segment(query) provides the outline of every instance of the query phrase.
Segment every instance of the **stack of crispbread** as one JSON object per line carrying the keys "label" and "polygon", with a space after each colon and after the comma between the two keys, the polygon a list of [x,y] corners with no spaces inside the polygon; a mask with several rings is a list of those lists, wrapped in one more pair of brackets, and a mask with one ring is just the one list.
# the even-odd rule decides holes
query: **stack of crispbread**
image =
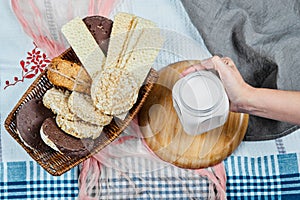
{"label": "stack of crispbread", "polygon": [[[121,115],[127,112],[135,102],[137,98],[138,91],[145,79],[153,63],[159,52],[163,42],[158,28],[153,22],[127,13],[119,13],[115,18],[114,25],[112,29],[110,43],[104,68],[94,79],[91,89],[91,96],[96,107],[103,112],[110,115]],[[114,83],[119,89],[110,91],[113,87],[103,87],[99,82]]]}
{"label": "stack of crispbread", "polygon": [[155,59],[159,52],[163,42],[159,30],[153,22],[127,13],[120,13],[115,16],[114,23],[110,20],[106,18],[98,16],[88,17],[83,20],[76,18],[72,20],[62,27],[62,31],[78,59],[74,62],[65,60],[60,57],[54,58],[48,68],[47,75],[49,80],[53,83],[54,87],[48,90],[43,97],[42,101],[45,107],[52,111],[54,117],[43,119],[40,130],[41,139],[51,148],[62,153],[73,156],[82,154],[87,151],[87,147],[92,145],[92,140],[98,138],[102,131],[103,127],[109,124],[114,117],[124,118],[137,100],[139,90],[148,74]]}

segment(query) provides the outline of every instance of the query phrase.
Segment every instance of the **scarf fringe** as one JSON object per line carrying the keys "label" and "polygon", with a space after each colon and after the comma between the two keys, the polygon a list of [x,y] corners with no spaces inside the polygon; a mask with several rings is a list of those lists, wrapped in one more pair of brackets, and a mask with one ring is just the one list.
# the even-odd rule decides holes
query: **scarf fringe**
{"label": "scarf fringe", "polygon": [[[80,185],[79,190],[79,200],[93,200],[100,199],[101,191],[99,182],[101,174],[101,167],[104,166],[101,162],[102,159],[105,159],[105,155],[102,155],[107,153],[104,148],[104,151],[99,152],[99,153],[87,160],[83,162],[80,174],[79,181]],[[201,177],[205,177],[208,179],[209,183],[208,191],[210,200],[217,200],[215,199],[226,200],[226,173],[225,168],[223,163],[220,163],[210,168],[195,170],[191,170]],[[130,178],[127,174],[121,173],[122,177],[126,179],[138,195],[142,190],[142,188],[137,188],[134,182]],[[133,138],[131,137],[120,138],[120,141],[116,141],[113,145],[117,145],[121,143],[124,143],[127,138],[129,140]],[[113,167],[112,165],[107,167]],[[95,195],[93,197],[90,195]]]}

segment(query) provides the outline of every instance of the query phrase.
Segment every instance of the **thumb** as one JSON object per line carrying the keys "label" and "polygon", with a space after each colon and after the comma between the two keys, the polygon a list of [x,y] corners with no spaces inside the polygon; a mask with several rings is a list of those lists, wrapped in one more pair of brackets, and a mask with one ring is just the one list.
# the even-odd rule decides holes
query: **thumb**
{"label": "thumb", "polygon": [[214,68],[218,73],[222,81],[223,81],[224,78],[229,77],[232,75],[233,66],[232,68],[230,64],[230,66],[225,63],[223,59],[217,56],[215,56],[211,59],[211,63],[209,64],[213,65]]}

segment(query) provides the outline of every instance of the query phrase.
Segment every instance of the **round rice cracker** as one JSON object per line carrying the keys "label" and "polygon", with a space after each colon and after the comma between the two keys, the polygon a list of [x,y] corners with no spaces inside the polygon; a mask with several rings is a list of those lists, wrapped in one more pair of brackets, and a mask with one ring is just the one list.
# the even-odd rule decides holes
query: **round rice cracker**
{"label": "round rice cracker", "polygon": [[83,121],[79,118],[75,116],[74,120],[71,120],[61,115],[57,115],[56,118],[56,123],[64,132],[77,138],[83,139],[84,138],[90,138],[94,139],[100,136],[101,133],[103,129],[103,126],[100,126]]}
{"label": "round rice cracker", "polygon": [[135,78],[128,70],[119,68],[107,68],[102,71],[98,73],[92,83],[91,90],[91,95],[94,105],[102,112],[108,115],[119,115],[124,113],[130,110],[136,101],[138,96],[139,86]]}
{"label": "round rice cracker", "polygon": [[70,94],[70,92],[66,90],[66,91],[61,90],[54,87],[46,91],[43,97],[43,103],[46,108],[51,109],[53,113],[58,115],[62,115],[70,120],[73,120],[75,116],[72,112],[70,112],[68,105],[68,101]]}
{"label": "round rice cracker", "polygon": [[93,102],[90,96],[90,95],[85,94],[77,92],[72,92],[69,98],[68,102],[68,106],[71,112],[84,121],[97,125],[102,126],[104,126],[110,123],[113,117],[105,114],[99,111],[93,104]]}

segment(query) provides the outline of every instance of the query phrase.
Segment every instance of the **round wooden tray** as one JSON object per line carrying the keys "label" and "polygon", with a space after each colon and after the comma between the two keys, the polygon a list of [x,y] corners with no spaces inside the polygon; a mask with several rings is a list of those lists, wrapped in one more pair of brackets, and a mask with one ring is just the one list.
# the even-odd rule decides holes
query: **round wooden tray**
{"label": "round wooden tray", "polygon": [[159,71],[159,78],[138,114],[139,124],[143,136],[146,143],[155,154],[163,160],[182,168],[197,169],[212,166],[220,162],[230,155],[238,146],[241,142],[246,132],[248,124],[248,115],[246,114],[230,112],[226,123],[222,126],[200,135],[194,136],[189,135],[184,132],[181,124],[172,103],[172,89],[174,84],[180,77],[180,73],[187,67],[200,61],[182,61],[168,66]]}

